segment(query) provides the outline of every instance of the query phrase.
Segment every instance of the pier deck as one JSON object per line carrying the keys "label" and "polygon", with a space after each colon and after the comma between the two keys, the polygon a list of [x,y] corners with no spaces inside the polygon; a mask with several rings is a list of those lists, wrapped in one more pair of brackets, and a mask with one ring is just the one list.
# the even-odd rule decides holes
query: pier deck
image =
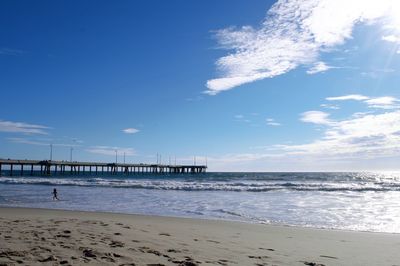
{"label": "pier deck", "polygon": [[35,160],[0,159],[0,176],[3,170],[8,171],[9,175],[19,175],[40,173],[42,175],[69,174],[73,175],[76,174],[83,174],[87,173],[96,175],[99,174],[122,174],[120,173],[128,174],[151,173],[165,173],[178,174],[189,173],[194,174],[206,172],[207,166],[203,165],[177,165],[155,164],[150,164],[138,163],[134,164],[124,163],[113,163],[65,161]]}

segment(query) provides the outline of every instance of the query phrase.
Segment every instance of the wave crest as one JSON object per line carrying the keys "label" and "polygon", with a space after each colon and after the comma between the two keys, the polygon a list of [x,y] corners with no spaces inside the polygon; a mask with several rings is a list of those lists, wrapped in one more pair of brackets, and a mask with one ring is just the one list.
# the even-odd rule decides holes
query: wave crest
{"label": "wave crest", "polygon": [[278,181],[244,181],[240,182],[236,181],[209,181],[165,180],[148,180],[120,179],[98,178],[40,178],[18,177],[1,177],[0,184],[17,184],[34,185],[57,186],[70,186],[101,187],[125,188],[138,189],[168,190],[187,191],[222,191],[245,192],[265,192],[279,190],[312,191],[353,191],[357,192],[370,191],[400,191],[400,182],[319,182],[299,181],[286,182]]}

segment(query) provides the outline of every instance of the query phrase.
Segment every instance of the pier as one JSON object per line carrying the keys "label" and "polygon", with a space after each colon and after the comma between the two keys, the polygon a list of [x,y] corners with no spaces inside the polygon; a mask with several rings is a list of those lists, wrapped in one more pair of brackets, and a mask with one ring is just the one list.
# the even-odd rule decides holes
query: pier
{"label": "pier", "polygon": [[139,163],[135,164],[123,163],[111,163],[89,162],[71,162],[67,161],[39,160],[24,160],[4,159],[0,159],[0,176],[3,171],[8,171],[9,176],[22,175],[32,175],[36,174],[45,175],[78,175],[89,174],[93,175],[108,174],[142,174],[146,173],[163,174],[183,174],[187,173],[194,174],[202,173],[206,172],[207,166],[205,165],[176,165],[154,164],[147,164]]}

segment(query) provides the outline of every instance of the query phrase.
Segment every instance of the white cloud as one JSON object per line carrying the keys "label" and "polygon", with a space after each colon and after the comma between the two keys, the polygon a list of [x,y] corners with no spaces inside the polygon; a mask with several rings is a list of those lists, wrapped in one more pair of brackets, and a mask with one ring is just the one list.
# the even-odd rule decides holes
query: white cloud
{"label": "white cloud", "polygon": [[353,95],[348,95],[336,97],[327,97],[326,100],[333,101],[338,101],[351,100],[362,101],[372,108],[387,109],[393,109],[400,108],[399,104],[397,105],[400,101],[400,100],[394,97],[388,96],[379,97],[373,98],[367,96],[355,94],[351,94]]}
{"label": "white cloud", "polygon": [[108,155],[115,156],[116,152],[117,152],[118,155],[123,155],[125,152],[125,155],[130,156],[134,155],[136,154],[134,149],[132,148],[113,147],[109,146],[94,146],[87,149],[85,150],[88,152],[96,154],[104,155]]}
{"label": "white cloud", "polygon": [[276,122],[275,119],[271,118],[266,118],[267,125],[272,126],[281,126],[281,123]]}
{"label": "white cloud", "polygon": [[375,106],[379,108],[385,107],[392,106],[398,102],[399,100],[393,97],[387,96],[384,97],[372,98],[365,101],[368,105],[373,106]]}
{"label": "white cloud", "polygon": [[277,122],[267,122],[267,125],[272,126],[281,126],[281,124]]}
{"label": "white cloud", "polygon": [[140,130],[133,128],[125,128],[127,129],[123,129],[122,131],[127,134],[133,134],[139,132]]}
{"label": "white cloud", "polygon": [[[334,121],[328,118],[330,114],[318,111],[311,111],[301,114],[301,121],[326,125],[326,128],[323,137],[310,143],[298,145],[280,145],[278,147],[292,155],[294,154],[323,155],[327,157],[338,155],[369,157],[392,156],[399,155],[400,147],[400,111],[395,111],[382,113],[360,112],[355,113],[347,119],[339,121]],[[346,95],[344,96],[326,98],[332,100],[355,100],[364,102],[370,107],[386,109],[393,106],[400,101],[396,98],[388,96],[372,98],[361,95]]]}
{"label": "white cloud", "polygon": [[254,169],[261,171],[329,171],[377,170],[387,166],[393,169],[399,169],[397,162],[400,157],[400,111],[395,111],[378,114],[364,113],[358,113],[346,119],[338,121],[331,121],[326,126],[322,136],[310,142],[302,144],[294,144],[290,143],[257,147],[265,150],[265,152],[250,153],[228,154],[217,156],[209,156],[209,166],[214,169],[223,169],[227,171],[255,171]]}
{"label": "white cloud", "polygon": [[331,109],[336,110],[340,109],[340,107],[336,105],[330,104],[321,104],[320,106],[327,109]]}
{"label": "white cloud", "polygon": [[307,69],[307,74],[315,74],[320,72],[324,72],[334,67],[330,66],[329,66],[325,64],[326,63],[319,61],[321,62],[316,62],[308,71]]}
{"label": "white cloud", "polygon": [[[323,134],[314,140],[300,144],[292,142],[285,142],[275,145],[265,145],[258,147],[252,147],[252,149],[262,149],[266,152],[229,154],[209,157],[209,166],[228,171],[237,170],[241,171],[258,169],[260,171],[295,171],[344,171],[389,169],[399,169],[398,162],[400,155],[400,110],[370,110],[366,112],[356,112],[344,119],[336,120],[330,117],[329,113],[318,111],[310,111],[301,114],[300,121],[324,126],[316,128]],[[388,106],[396,104],[397,98],[387,96],[371,98],[366,96],[356,97],[339,96],[337,100],[359,100],[368,106],[373,105]],[[274,118],[266,118],[266,122],[274,122]]]}
{"label": "white cloud", "polygon": [[281,149],[291,155],[313,155],[329,157],[338,155],[343,156],[354,157],[358,159],[367,158],[375,158],[385,156],[394,156],[399,155],[400,149],[400,111],[394,111],[392,112],[377,114],[367,114],[361,115],[344,120],[328,124],[328,127],[324,133],[323,137],[310,143],[298,145],[279,145]]}
{"label": "white cloud", "polygon": [[32,124],[21,122],[4,121],[0,120],[0,132],[25,133],[23,134],[36,134],[47,135],[46,129],[49,129],[49,127],[40,125]]}
{"label": "white cloud", "polygon": [[243,122],[248,123],[252,122],[251,120],[247,118],[243,115],[242,114],[238,114],[234,116],[235,120],[239,122]]}
{"label": "white cloud", "polygon": [[375,79],[382,78],[383,75],[387,75],[395,72],[395,69],[391,68],[374,68],[368,71],[364,71],[359,74],[363,76]]}
{"label": "white cloud", "polygon": [[311,123],[324,125],[328,125],[332,124],[332,121],[328,119],[329,115],[330,114],[320,111],[309,111],[301,114],[301,118],[300,119],[301,121]]}
{"label": "white cloud", "polygon": [[360,101],[367,100],[370,98],[368,97],[363,95],[355,94],[350,94],[352,95],[347,95],[335,97],[327,97],[326,100],[331,101],[336,101],[353,100]]}
{"label": "white cloud", "polygon": [[400,36],[392,35],[385,35],[387,36],[383,36],[382,39],[382,40],[395,43],[400,43]]}
{"label": "white cloud", "polygon": [[245,26],[238,29],[228,28],[217,31],[216,36],[221,48],[232,51],[231,53],[217,60],[216,65],[220,72],[220,78],[207,80],[207,94],[214,95],[222,91],[228,90],[240,85],[283,74],[302,65],[316,64],[319,60],[320,53],[341,44],[352,37],[352,31],[355,24],[360,23],[373,23],[379,21],[387,29],[400,28],[400,22],[398,16],[400,12],[400,6],[397,0],[366,1],[362,0],[278,0],[268,12],[261,26],[257,29],[249,26]]}

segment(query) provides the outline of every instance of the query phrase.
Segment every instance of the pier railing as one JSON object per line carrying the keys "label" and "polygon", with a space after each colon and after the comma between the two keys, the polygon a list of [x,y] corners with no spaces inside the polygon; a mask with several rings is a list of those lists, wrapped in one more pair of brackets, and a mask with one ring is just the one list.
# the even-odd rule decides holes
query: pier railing
{"label": "pier railing", "polygon": [[7,171],[9,175],[24,175],[28,174],[33,175],[36,173],[43,175],[68,174],[72,175],[89,173],[94,175],[101,174],[122,174],[158,173],[163,174],[163,173],[178,174],[189,173],[194,174],[206,172],[207,166],[203,165],[176,165],[154,164],[134,163],[136,164],[122,163],[112,163],[64,161],[41,160],[24,160],[4,159],[0,159],[0,176],[3,171]]}

